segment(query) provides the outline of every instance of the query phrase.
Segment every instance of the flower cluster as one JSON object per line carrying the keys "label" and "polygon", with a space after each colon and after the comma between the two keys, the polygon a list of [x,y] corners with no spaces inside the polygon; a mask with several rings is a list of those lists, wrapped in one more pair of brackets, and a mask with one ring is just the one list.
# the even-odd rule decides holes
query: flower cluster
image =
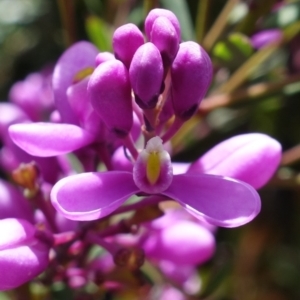
{"label": "flower cluster", "polygon": [[[10,289],[30,280],[47,268],[49,259],[51,271],[45,273],[42,281],[66,281],[72,288],[82,287],[90,281],[100,285],[99,277],[107,288],[122,288],[120,282],[112,287],[109,282],[115,272],[134,271],[136,281],[139,276],[137,271],[144,261],[144,255],[168,278],[189,293],[195,293],[200,286],[195,267],[211,258],[215,250],[214,226],[233,227],[240,226],[250,221],[259,213],[261,204],[257,189],[264,185],[275,172],[281,158],[281,148],[278,142],[266,135],[257,133],[240,135],[227,140],[216,146],[194,162],[185,164],[172,162],[172,146],[170,141],[184,123],[195,114],[211,83],[213,70],[209,56],[199,44],[191,41],[181,42],[180,24],[172,12],[162,9],[153,9],[147,16],[144,24],[145,36],[135,24],[126,24],[115,30],[113,37],[113,53],[101,52],[92,44],[84,41],[76,43],[66,50],[55,65],[52,76],[52,90],[56,110],[50,111],[48,123],[38,114],[29,117],[23,106],[30,112],[46,111],[42,101],[37,100],[36,106],[23,101],[0,105],[10,112],[0,118],[0,136],[4,145],[0,162],[7,165],[6,170],[10,172],[24,162],[14,173],[13,180],[24,189],[24,196],[6,181],[0,184],[0,226],[9,232],[0,239],[0,267],[14,273],[0,280],[0,290]],[[94,244],[106,250],[90,262],[85,259]],[[68,152],[81,164],[83,171],[76,175],[70,163]],[[179,203],[176,209],[163,209],[157,205],[167,200],[174,200]],[[117,222],[112,221],[115,215],[129,211],[135,212],[128,218]],[[166,285],[161,288],[161,294],[179,292]],[[25,196],[32,199],[33,205],[28,205]],[[17,99],[18,91],[16,86],[12,93]],[[99,166],[105,166],[106,171],[98,171]],[[50,248],[56,250],[49,257]],[[24,257],[25,264],[18,258]],[[123,205],[129,199],[131,204]]]}

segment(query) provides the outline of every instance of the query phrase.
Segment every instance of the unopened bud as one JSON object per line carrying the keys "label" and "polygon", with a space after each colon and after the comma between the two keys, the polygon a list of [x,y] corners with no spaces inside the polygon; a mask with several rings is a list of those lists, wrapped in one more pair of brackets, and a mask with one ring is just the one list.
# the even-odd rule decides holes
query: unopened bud
{"label": "unopened bud", "polygon": [[134,55],[129,71],[130,80],[135,96],[136,101],[139,106],[144,109],[154,108],[158,100],[160,94],[163,81],[163,64],[161,56],[159,50],[155,46],[155,45],[149,42],[143,45],[138,49]]}
{"label": "unopened bud", "polygon": [[127,68],[129,68],[132,58],[137,49],[144,43],[144,38],[142,33],[136,25],[130,23],[119,27],[115,31],[113,35],[113,47],[115,54],[116,58],[120,60],[124,63]]}
{"label": "unopened bud", "polygon": [[212,64],[208,55],[200,45],[194,42],[191,41],[187,42],[181,43],[176,57],[171,66],[171,76],[172,84],[171,89],[172,101],[175,115],[183,120],[187,120],[196,112],[201,101],[205,95],[208,89],[212,79]]}

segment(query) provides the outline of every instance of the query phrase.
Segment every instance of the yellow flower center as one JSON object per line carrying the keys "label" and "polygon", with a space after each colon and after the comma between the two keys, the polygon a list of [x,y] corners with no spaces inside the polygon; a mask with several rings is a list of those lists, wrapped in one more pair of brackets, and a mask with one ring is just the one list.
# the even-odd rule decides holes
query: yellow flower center
{"label": "yellow flower center", "polygon": [[156,183],[159,177],[161,168],[159,153],[155,151],[150,153],[147,160],[147,166],[146,170],[147,178],[150,184],[153,185]]}
{"label": "yellow flower center", "polygon": [[73,79],[73,82],[74,84],[79,82],[85,78],[93,73],[94,69],[95,68],[90,67],[86,67],[88,68],[83,69],[76,73]]}

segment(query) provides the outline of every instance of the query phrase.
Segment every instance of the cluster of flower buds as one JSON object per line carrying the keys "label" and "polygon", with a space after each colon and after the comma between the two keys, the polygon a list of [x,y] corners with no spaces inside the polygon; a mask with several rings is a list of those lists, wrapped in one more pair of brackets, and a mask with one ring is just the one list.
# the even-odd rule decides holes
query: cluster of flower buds
{"label": "cluster of flower buds", "polygon": [[[207,92],[212,79],[212,66],[209,56],[200,45],[192,41],[181,42],[179,21],[171,11],[155,8],[147,16],[145,22],[145,37],[135,24],[127,24],[116,29],[113,36],[113,53],[101,52],[91,43],[83,41],[74,44],[64,52],[55,65],[52,76],[52,90],[56,110],[52,110],[47,122],[42,118],[28,116],[33,108],[20,99],[17,104],[0,104],[1,109],[10,113],[0,116],[0,135],[3,145],[0,155],[0,162],[7,173],[14,171],[12,178],[26,192],[22,194],[6,182],[0,183],[0,227],[12,223],[18,230],[0,240],[0,270],[4,266],[8,273],[10,264],[15,275],[0,283],[0,290],[12,288],[30,280],[47,268],[50,259],[49,271],[40,280],[45,284],[54,281],[67,282],[71,288],[80,288],[91,281],[111,289],[121,289],[125,285],[141,283],[140,269],[145,257],[173,282],[187,293],[196,293],[200,285],[195,268],[213,256],[215,245],[213,231],[215,226],[232,227],[240,226],[250,221],[259,213],[261,204],[257,189],[264,185],[275,172],[281,158],[281,147],[277,141],[263,134],[247,134],[234,137],[218,145],[194,162],[183,164],[172,162],[170,140],[182,125],[195,114],[201,101]],[[91,261],[87,260],[92,245],[98,245],[107,250]],[[182,294],[172,286],[165,284],[159,288],[162,300],[163,295]],[[133,210],[133,216],[115,222],[114,215]],[[158,204],[172,199],[177,210],[163,209]],[[18,263],[14,253],[28,257],[28,264]],[[46,110],[41,101],[34,108],[40,112]],[[122,205],[133,196],[137,202]],[[7,256],[7,246],[16,249]],[[82,168],[73,169],[74,161]],[[140,140],[144,139],[144,146],[139,148]],[[14,87],[14,99],[19,94]],[[133,282],[128,282],[128,271]],[[99,166],[107,168],[99,172]],[[23,227],[26,233],[19,233]]]}

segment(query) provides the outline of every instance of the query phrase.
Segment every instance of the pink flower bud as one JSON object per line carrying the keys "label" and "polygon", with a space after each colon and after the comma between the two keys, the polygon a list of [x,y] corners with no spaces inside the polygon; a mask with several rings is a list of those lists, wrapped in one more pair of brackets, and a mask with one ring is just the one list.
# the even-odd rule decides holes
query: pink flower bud
{"label": "pink flower bud", "polygon": [[195,42],[189,41],[180,44],[179,50],[171,67],[171,75],[172,83],[171,92],[174,111],[175,115],[184,120],[189,119],[196,111],[201,101],[205,95],[208,89],[212,79],[212,65],[209,56],[201,46]]}
{"label": "pink flower bud", "polygon": [[161,54],[164,65],[165,68],[170,66],[174,59],[177,53],[179,47],[180,39],[177,34],[175,29],[171,22],[165,17],[158,17],[154,22],[152,28],[150,39],[151,42],[157,47]]}
{"label": "pink flower bud", "polygon": [[181,34],[180,29],[180,25],[178,20],[175,14],[169,10],[163,9],[161,9],[157,8],[159,9],[154,9],[150,11],[145,20],[145,29],[146,35],[149,40],[151,40],[151,33],[153,26],[153,25],[157,18],[162,17],[164,17],[168,19],[172,24],[173,25],[177,35],[177,36],[180,41]]}
{"label": "pink flower bud", "polygon": [[113,54],[109,52],[101,52],[96,56],[95,61],[95,65],[97,66],[102,63],[109,60],[114,60],[115,58]]}
{"label": "pink flower bud", "polygon": [[136,52],[133,57],[129,72],[130,79],[133,91],[134,91],[137,104],[143,109],[152,108],[156,106],[163,82],[163,65],[161,56],[159,51],[153,44],[149,42],[141,46]]}
{"label": "pink flower bud", "polygon": [[0,290],[5,290],[12,289],[21,285],[37,276],[40,273],[45,270],[48,264],[49,249],[51,245],[48,245],[38,238],[39,233],[32,224],[22,219],[17,219],[9,218],[7,219],[0,220],[0,229],[1,233],[0,240]]}
{"label": "pink flower bud", "polygon": [[115,53],[115,57],[123,62],[127,68],[129,68],[132,58],[137,49],[144,43],[144,38],[142,33],[136,25],[130,23],[122,26],[116,29],[113,36],[113,48]]}
{"label": "pink flower bud", "polygon": [[123,63],[117,60],[110,60],[99,65],[91,76],[88,86],[88,92],[92,105],[108,128],[120,137],[125,137],[132,127],[133,119],[131,96],[131,87],[130,85],[128,71]]}

